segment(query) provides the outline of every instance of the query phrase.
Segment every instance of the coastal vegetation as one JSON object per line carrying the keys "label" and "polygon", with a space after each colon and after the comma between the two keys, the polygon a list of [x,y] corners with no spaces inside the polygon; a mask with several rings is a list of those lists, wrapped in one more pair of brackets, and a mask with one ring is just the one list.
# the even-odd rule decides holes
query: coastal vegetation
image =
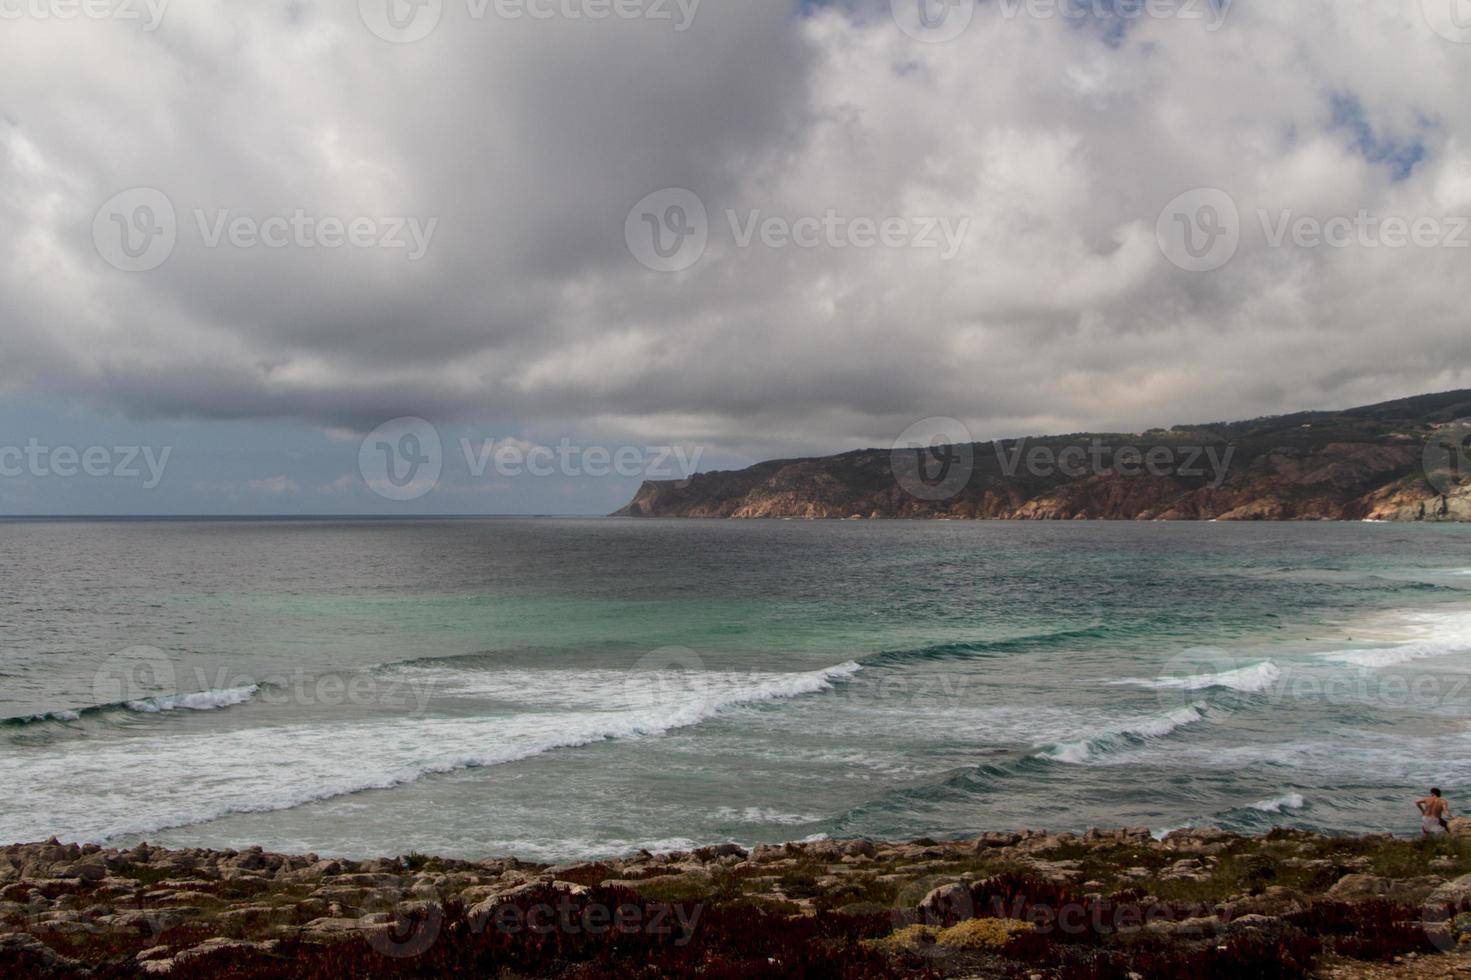
{"label": "coastal vegetation", "polygon": [[1176,831],[1158,840],[1143,828],[1078,834],[990,833],[965,841],[823,841],[744,848],[731,844],[551,867],[509,859],[470,862],[417,856],[360,861],[246,851],[168,850],[141,845],[125,850],[49,842],[0,848],[0,972],[7,976],[224,977],[820,977],[1210,978],[1308,976],[1330,964],[1409,964],[1426,956],[1455,965],[1471,937],[1471,822],[1456,822],[1450,835],[1427,841],[1378,836],[1332,837],[1285,829],[1254,839],[1205,828]]}

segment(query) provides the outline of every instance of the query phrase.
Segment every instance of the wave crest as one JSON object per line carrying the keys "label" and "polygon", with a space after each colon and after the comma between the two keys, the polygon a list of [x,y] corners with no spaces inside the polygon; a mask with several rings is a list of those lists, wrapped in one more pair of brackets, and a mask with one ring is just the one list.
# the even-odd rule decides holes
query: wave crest
{"label": "wave crest", "polygon": [[211,711],[247,703],[262,689],[260,685],[251,684],[234,688],[158,696],[142,699],[64,709],[0,719],[0,725],[19,726],[52,722],[75,722],[84,718],[109,712],[122,711],[146,714],[154,714],[179,710],[200,711]]}
{"label": "wave crest", "polygon": [[1205,721],[1207,706],[1205,702],[1197,702],[1156,717],[1144,719],[1121,729],[1048,747],[1038,752],[1040,758],[1071,764],[1081,764],[1096,754],[1165,736],[1180,728]]}
{"label": "wave crest", "polygon": [[[46,756],[44,769],[21,769],[21,759],[0,755],[0,783],[28,780],[39,788],[26,811],[0,812],[0,838],[23,840],[54,833],[78,840],[104,840],[131,833],[144,834],[211,821],[232,814],[288,810],[314,801],[407,784],[433,775],[512,763],[550,752],[616,740],[649,737],[696,725],[734,707],[795,698],[822,692],[863,669],[851,661],[812,672],[747,676],[690,671],[672,690],[659,683],[654,701],[641,682],[624,692],[629,675],[606,677],[593,694],[605,700],[592,711],[545,710],[487,717],[458,715],[356,721],[350,728],[309,723],[193,733],[157,732],[129,740],[74,740]],[[245,696],[243,690],[210,699],[170,698],[150,705],[154,710],[201,709]],[[80,770],[83,757],[91,771],[105,774],[88,799],[77,797],[67,776]],[[568,688],[584,679],[584,671],[545,670],[544,686]],[[215,775],[206,785],[178,776],[207,769]],[[293,760],[290,766],[260,768],[261,758]],[[364,755],[365,743],[376,750]]]}
{"label": "wave crest", "polygon": [[1301,794],[1293,792],[1269,799],[1256,802],[1249,805],[1250,809],[1266,813],[1280,813],[1286,810],[1297,810],[1306,807],[1306,800]]}
{"label": "wave crest", "polygon": [[1267,660],[1261,662],[1219,672],[1177,677],[1163,677],[1151,679],[1134,678],[1111,682],[1120,685],[1131,685],[1160,690],[1200,691],[1215,688],[1227,688],[1244,693],[1260,693],[1269,689],[1281,679],[1282,671],[1274,661]]}

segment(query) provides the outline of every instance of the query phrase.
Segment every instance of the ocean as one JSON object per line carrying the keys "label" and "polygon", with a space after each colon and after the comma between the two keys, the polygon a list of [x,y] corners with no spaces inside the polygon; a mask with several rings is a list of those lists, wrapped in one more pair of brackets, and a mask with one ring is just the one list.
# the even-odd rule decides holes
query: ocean
{"label": "ocean", "polygon": [[0,522],[0,783],[7,787],[0,842],[46,839],[268,849],[338,856],[425,854],[557,861],[732,841],[748,844],[824,837],[960,837],[994,829],[1212,825],[1248,833],[1289,825],[1333,832],[1419,832],[1412,800],[1436,783],[1456,806],[1471,798],[1471,529],[1468,525],[633,521],[602,519]]}

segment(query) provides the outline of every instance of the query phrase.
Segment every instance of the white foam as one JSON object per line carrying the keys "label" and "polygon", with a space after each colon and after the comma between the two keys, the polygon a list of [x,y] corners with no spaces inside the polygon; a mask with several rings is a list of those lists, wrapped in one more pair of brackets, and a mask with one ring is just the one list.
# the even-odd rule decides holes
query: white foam
{"label": "white foam", "polygon": [[1300,793],[1289,793],[1277,797],[1256,802],[1249,805],[1250,809],[1256,810],[1267,813],[1280,813],[1286,810],[1294,810],[1301,809],[1307,804],[1305,799]]}
{"label": "white foam", "polygon": [[1329,651],[1320,655],[1325,659],[1367,669],[1381,669],[1421,660],[1439,658],[1471,652],[1471,614],[1463,609],[1423,611],[1399,614],[1381,626],[1381,631],[1405,637],[1402,641],[1381,646]]}
{"label": "white foam", "polygon": [[1111,683],[1133,685],[1156,689],[1176,689],[1190,691],[1204,690],[1216,687],[1224,687],[1247,693],[1259,693],[1270,689],[1282,676],[1281,670],[1275,662],[1269,660],[1225,671],[1180,677],[1163,677],[1151,679],[1129,678]]}
{"label": "white foam", "polygon": [[259,691],[257,684],[239,687],[182,694],[164,695],[142,699],[125,701],[119,705],[101,705],[59,710],[0,720],[24,723],[38,723],[50,721],[69,722],[79,721],[83,714],[110,708],[120,708],[136,713],[153,714],[178,710],[209,711],[248,703]]}
{"label": "white foam", "polygon": [[[578,711],[525,711],[493,716],[375,718],[323,726],[312,722],[184,733],[144,730],[111,739],[59,744],[41,755],[0,754],[0,784],[25,786],[27,806],[0,810],[0,840],[44,839],[54,833],[68,840],[95,841],[205,822],[233,813],[274,811],[366,790],[389,788],[435,774],[514,762],[552,751],[610,740],[655,736],[700,723],[732,707],[817,693],[862,669],[852,662],[817,671],[791,674],[745,675],[742,682],[692,680],[667,698],[652,698],[640,683],[614,707],[601,710],[584,703]],[[583,671],[542,671],[542,683],[567,689],[579,685]]]}
{"label": "white foam", "polygon": [[[582,837],[529,839],[525,838],[500,839],[493,837],[487,838],[482,846],[486,852],[557,864],[571,859],[592,860],[613,857],[624,857],[642,851],[658,854],[692,850],[711,842],[681,836],[652,839],[611,839]],[[337,856],[320,849],[316,852],[323,856]],[[441,853],[445,848],[430,848],[435,853]],[[352,857],[348,852],[340,856]]]}
{"label": "white foam", "polygon": [[206,711],[248,703],[260,689],[256,684],[234,688],[164,696],[125,702],[124,707],[131,711],[142,713],[155,713],[179,710]]}
{"label": "white foam", "polygon": [[1198,702],[1161,715],[1142,719],[1122,728],[1090,737],[1059,744],[1042,751],[1041,756],[1055,761],[1072,764],[1082,764],[1096,753],[1120,746],[1130,741],[1147,740],[1162,737],[1178,729],[1204,720],[1206,704]]}
{"label": "white foam", "polygon": [[786,813],[771,808],[751,806],[740,810],[733,808],[722,808],[714,813],[716,819],[734,822],[757,824],[795,825],[815,823],[823,819],[821,815]]}
{"label": "white foam", "polygon": [[466,700],[501,702],[519,709],[532,708],[583,711],[588,709],[651,710],[674,707],[683,712],[698,714],[733,699],[738,702],[782,699],[816,693],[861,671],[861,665],[851,661],[824,670],[796,673],[749,671],[687,670],[676,664],[666,669],[631,670],[585,669],[574,671],[559,669],[537,670],[522,669],[468,670],[447,664],[394,666],[385,669],[389,676],[433,693],[435,701]]}

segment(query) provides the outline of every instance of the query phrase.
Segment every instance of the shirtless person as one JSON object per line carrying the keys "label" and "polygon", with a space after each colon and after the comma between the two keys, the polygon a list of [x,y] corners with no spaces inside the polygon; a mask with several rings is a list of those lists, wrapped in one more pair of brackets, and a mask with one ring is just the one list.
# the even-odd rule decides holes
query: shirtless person
{"label": "shirtless person", "polygon": [[1448,804],[1443,798],[1439,788],[1432,788],[1429,796],[1416,801],[1416,805],[1422,814],[1422,835],[1426,837],[1446,833],[1448,828],[1447,822],[1450,815]]}

